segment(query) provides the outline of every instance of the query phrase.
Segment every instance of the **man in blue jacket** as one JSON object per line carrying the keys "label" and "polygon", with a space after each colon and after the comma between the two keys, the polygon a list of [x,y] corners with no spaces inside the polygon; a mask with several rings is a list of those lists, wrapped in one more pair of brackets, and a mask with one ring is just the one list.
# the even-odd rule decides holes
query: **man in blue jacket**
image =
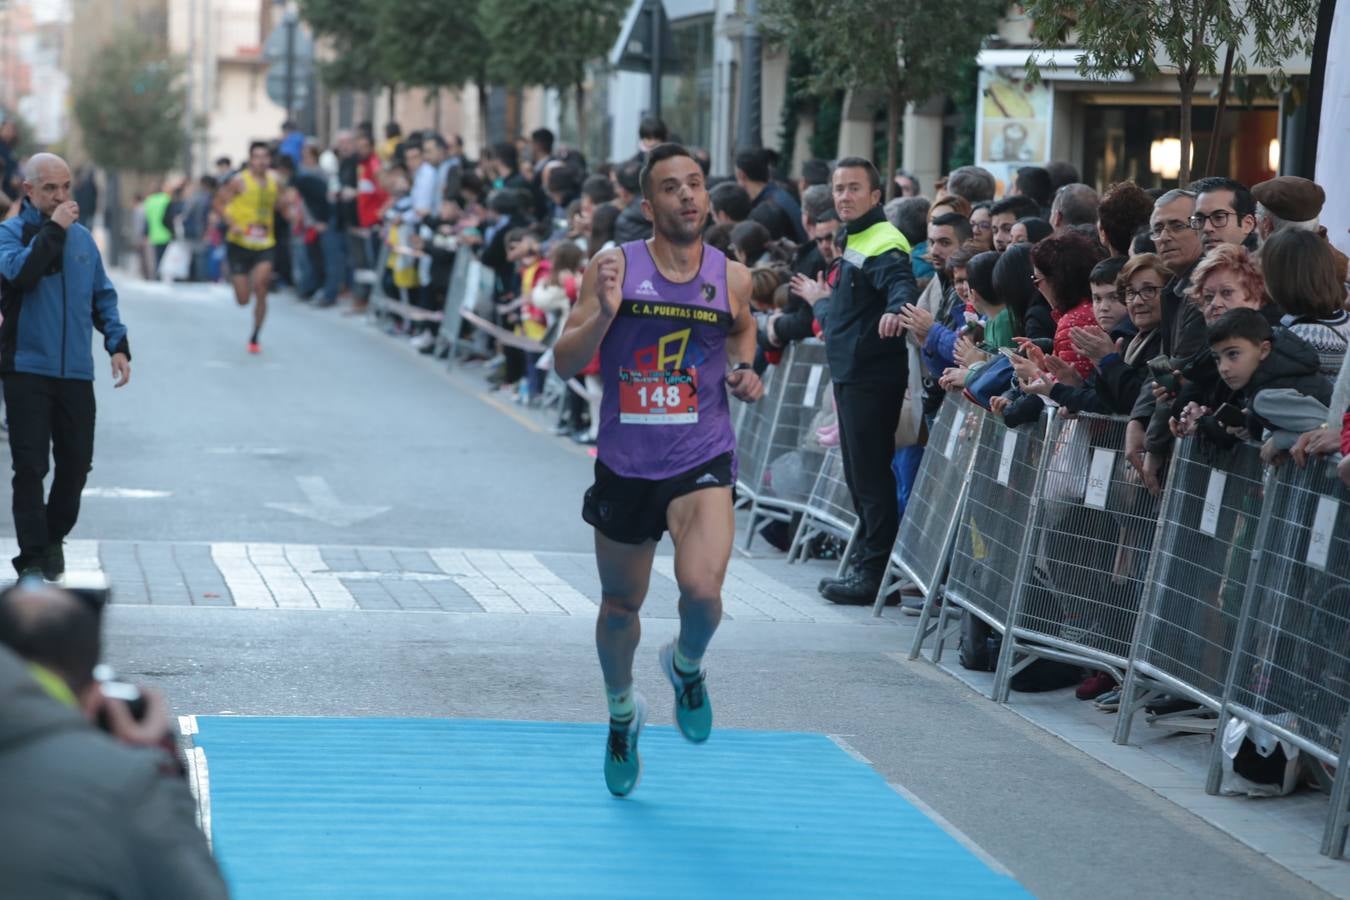
{"label": "man in blue jacket", "polygon": [[[116,387],[124,387],[131,375],[127,331],[119,319],[116,291],[107,275],[91,233],[77,221],[80,207],[71,199],[72,175],[62,158],[46,153],[33,155],[25,167],[21,213],[0,224],[0,373],[3,381],[13,469],[12,507],[20,553],[12,562],[21,576],[37,574],[55,581],[64,573],[63,540],[77,522],[81,494],[92,463],[95,418],[92,330],[102,332]],[[44,500],[43,489],[50,453],[56,466],[49,497]]]}

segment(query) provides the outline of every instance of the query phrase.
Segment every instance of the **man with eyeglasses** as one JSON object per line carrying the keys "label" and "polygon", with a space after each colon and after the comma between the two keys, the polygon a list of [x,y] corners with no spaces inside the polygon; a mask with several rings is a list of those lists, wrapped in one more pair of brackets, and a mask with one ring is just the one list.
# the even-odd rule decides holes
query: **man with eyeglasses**
{"label": "man with eyeglasses", "polygon": [[[1150,221],[1150,232],[1159,255],[1172,277],[1162,291],[1161,353],[1171,358],[1174,370],[1206,345],[1206,330],[1201,310],[1185,298],[1191,274],[1202,255],[1201,233],[1190,226],[1196,207],[1196,194],[1191,191],[1178,189],[1167,192],[1157,200]],[[1164,463],[1173,441],[1168,422],[1171,405],[1167,395],[1150,379],[1142,389],[1126,433],[1126,455],[1151,490],[1159,490]]]}
{"label": "man with eyeglasses", "polygon": [[1227,243],[1255,249],[1256,205],[1252,194],[1246,186],[1230,178],[1216,176],[1202,179],[1193,183],[1189,188],[1197,193],[1194,211],[1189,220],[1190,227],[1199,233],[1204,253],[1221,244]]}

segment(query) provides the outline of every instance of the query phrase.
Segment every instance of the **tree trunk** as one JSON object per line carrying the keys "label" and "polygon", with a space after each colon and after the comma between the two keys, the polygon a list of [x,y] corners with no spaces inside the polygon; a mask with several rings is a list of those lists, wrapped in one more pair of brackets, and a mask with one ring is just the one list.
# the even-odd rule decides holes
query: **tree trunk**
{"label": "tree trunk", "polygon": [[574,86],[574,97],[577,127],[577,150],[584,155],[587,153],[588,141],[588,126],[586,110],[584,82],[579,79]]}
{"label": "tree trunk", "polygon": [[885,186],[884,197],[888,200],[893,199],[897,189],[894,174],[898,167],[898,134],[904,106],[903,99],[900,88],[892,87],[889,92],[887,118],[887,162],[885,171],[882,173]]}
{"label": "tree trunk", "polygon": [[440,87],[435,87],[431,94],[431,99],[434,104],[433,115],[433,128],[436,133],[440,134],[442,130],[442,114],[441,91]]}
{"label": "tree trunk", "polygon": [[476,84],[479,119],[480,155],[489,147],[488,134],[488,111],[489,107],[486,80],[486,76],[481,74]]}
{"label": "tree trunk", "polygon": [[388,118],[391,122],[397,120],[396,109],[397,84],[390,84],[388,88],[387,105],[388,103]]}
{"label": "tree trunk", "polygon": [[1227,49],[1218,100],[1204,174],[1209,177],[1217,174],[1219,142],[1223,132],[1223,122],[1229,97],[1235,54],[1235,44],[1230,42]]}
{"label": "tree trunk", "polygon": [[1195,78],[1187,74],[1178,74],[1180,94],[1180,140],[1179,185],[1184,186],[1191,181],[1191,150],[1193,137],[1192,126],[1193,97]]}

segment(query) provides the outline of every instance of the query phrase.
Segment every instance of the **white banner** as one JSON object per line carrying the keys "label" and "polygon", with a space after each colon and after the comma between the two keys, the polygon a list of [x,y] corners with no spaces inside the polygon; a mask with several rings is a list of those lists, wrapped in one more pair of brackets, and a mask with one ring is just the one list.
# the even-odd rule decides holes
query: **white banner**
{"label": "white banner", "polygon": [[1321,217],[1331,242],[1343,252],[1350,253],[1350,180],[1346,176],[1345,168],[1347,149],[1350,145],[1350,53],[1344,52],[1350,45],[1350,0],[1338,0],[1334,14],[1326,65],[1319,131],[1315,181],[1325,189],[1326,198]]}

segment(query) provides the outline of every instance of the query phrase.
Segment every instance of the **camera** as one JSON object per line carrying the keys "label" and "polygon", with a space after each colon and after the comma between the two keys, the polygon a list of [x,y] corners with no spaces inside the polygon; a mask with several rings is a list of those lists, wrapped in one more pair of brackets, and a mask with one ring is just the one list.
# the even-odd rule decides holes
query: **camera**
{"label": "camera", "polygon": [[[138,687],[131,683],[118,680],[115,671],[105,663],[94,667],[93,675],[104,697],[125,703],[133,719],[138,722],[143,720],[147,708],[144,696]],[[100,710],[98,716],[98,725],[101,730],[111,733],[111,727],[104,710]]]}

